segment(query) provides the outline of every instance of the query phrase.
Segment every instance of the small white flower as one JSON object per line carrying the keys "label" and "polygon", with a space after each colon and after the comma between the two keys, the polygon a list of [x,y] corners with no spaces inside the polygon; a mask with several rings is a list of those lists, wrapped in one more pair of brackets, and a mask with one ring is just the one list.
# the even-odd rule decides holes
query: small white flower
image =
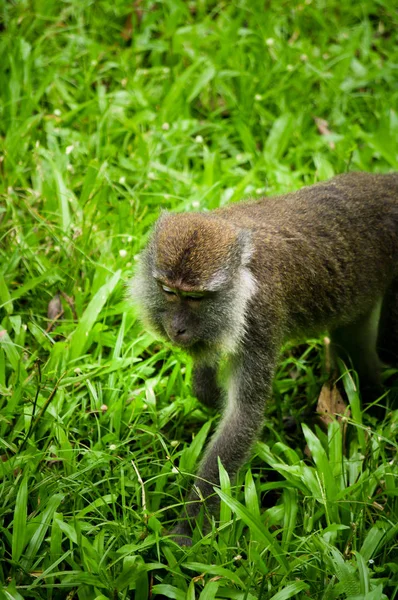
{"label": "small white flower", "polygon": [[197,208],[200,206],[200,202],[196,200],[195,200],[193,201],[192,202],[192,207]]}
{"label": "small white flower", "polygon": [[242,160],[243,159],[243,155],[241,154],[237,154],[236,157],[236,159],[238,162]]}
{"label": "small white flower", "polygon": [[82,374],[82,370],[78,367],[77,366],[74,370],[74,372],[77,376],[78,375]]}
{"label": "small white flower", "polygon": [[127,255],[127,251],[125,249],[121,249],[120,251],[119,249],[119,253],[120,257],[125,258]]}
{"label": "small white flower", "polygon": [[256,94],[255,96],[255,100],[257,101],[261,101],[262,100],[262,96],[260,94]]}
{"label": "small white flower", "polygon": [[179,472],[177,468],[173,466],[171,470],[172,473],[174,474],[178,474],[178,472]]}
{"label": "small white flower", "polygon": [[306,62],[308,60],[308,56],[305,54],[301,54],[300,56],[300,60],[304,62]]}
{"label": "small white flower", "polygon": [[109,450],[113,451],[114,450],[118,447],[114,444],[110,444],[109,446]]}
{"label": "small white flower", "polygon": [[121,176],[119,179],[119,183],[123,185],[126,183],[126,178],[125,176]]}
{"label": "small white flower", "polygon": [[148,178],[152,180],[154,180],[156,177],[155,173],[151,172],[148,173]]}
{"label": "small white flower", "polygon": [[147,410],[148,408],[148,406],[145,402],[143,405],[143,410]]}
{"label": "small white flower", "polygon": [[65,154],[67,155],[72,154],[70,153],[74,150],[74,146],[72,145],[68,145],[70,146],[67,146],[65,150]]}
{"label": "small white flower", "polygon": [[56,116],[61,116],[62,112],[61,114],[61,110],[57,109],[55,109],[53,114]]}
{"label": "small white flower", "polygon": [[204,140],[202,136],[201,135],[197,135],[195,138],[195,142],[198,143],[203,143]]}
{"label": "small white flower", "polygon": [[108,410],[108,406],[106,404],[102,404],[100,408],[102,412],[106,412]]}
{"label": "small white flower", "polygon": [[375,564],[374,563],[374,559],[369,559],[368,563],[371,565]]}
{"label": "small white flower", "polygon": [[133,241],[133,237],[132,236],[128,236],[127,241],[129,243],[131,243]]}
{"label": "small white flower", "polygon": [[286,68],[288,72],[289,70],[289,72],[293,71],[294,67],[292,66],[294,65],[288,64]]}
{"label": "small white flower", "polygon": [[174,447],[178,446],[179,442],[178,440],[172,440],[170,443],[171,446]]}
{"label": "small white flower", "polygon": [[269,47],[274,45],[275,41],[273,38],[267,38],[265,42],[268,47],[269,45]]}
{"label": "small white flower", "polygon": [[162,124],[162,129],[166,131],[168,131],[170,128],[170,124],[166,122]]}

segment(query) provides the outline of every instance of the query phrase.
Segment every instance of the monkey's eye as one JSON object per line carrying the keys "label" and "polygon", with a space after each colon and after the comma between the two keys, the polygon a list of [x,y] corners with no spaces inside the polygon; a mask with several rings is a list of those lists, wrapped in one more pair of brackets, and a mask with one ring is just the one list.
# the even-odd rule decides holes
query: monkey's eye
{"label": "monkey's eye", "polygon": [[189,295],[185,295],[184,298],[189,301],[193,301],[197,302],[198,301],[203,300],[204,297],[203,294],[187,294]]}
{"label": "monkey's eye", "polygon": [[166,295],[175,296],[177,296],[176,295],[175,291],[170,288],[166,286],[163,285],[161,286],[163,291]]}

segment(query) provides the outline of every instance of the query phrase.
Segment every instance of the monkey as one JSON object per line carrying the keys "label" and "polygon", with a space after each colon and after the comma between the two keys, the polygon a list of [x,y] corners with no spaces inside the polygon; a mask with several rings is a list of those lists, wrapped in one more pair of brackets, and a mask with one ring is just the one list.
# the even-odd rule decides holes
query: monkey
{"label": "monkey", "polygon": [[[382,361],[398,368],[398,174],[377,174],[350,172],[284,195],[244,201],[207,212],[163,213],[156,222],[148,243],[140,256],[138,269],[131,283],[131,295],[139,308],[142,320],[156,334],[188,352],[193,358],[193,391],[201,402],[222,412],[220,423],[201,460],[194,485],[189,495],[185,515],[173,531],[179,544],[190,544],[191,527],[203,503],[214,515],[218,506],[213,487],[219,485],[219,458],[232,479],[246,459],[262,428],[265,404],[271,398],[272,382],[282,345],[287,340],[329,332],[334,357],[350,361],[358,374],[363,401],[374,402],[382,392],[380,373]],[[228,366],[224,385],[219,383],[218,372],[221,361]]]}

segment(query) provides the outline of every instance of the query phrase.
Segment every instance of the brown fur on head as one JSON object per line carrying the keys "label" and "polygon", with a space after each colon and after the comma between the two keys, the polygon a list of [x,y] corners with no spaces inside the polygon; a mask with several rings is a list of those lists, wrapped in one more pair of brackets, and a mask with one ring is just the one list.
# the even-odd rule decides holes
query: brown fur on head
{"label": "brown fur on head", "polygon": [[249,241],[246,235],[234,225],[210,215],[201,213],[184,213],[180,214],[164,213],[158,221],[155,229],[154,238],[155,277],[171,287],[186,291],[214,291],[223,285],[235,269],[244,262],[244,255],[248,252]]}

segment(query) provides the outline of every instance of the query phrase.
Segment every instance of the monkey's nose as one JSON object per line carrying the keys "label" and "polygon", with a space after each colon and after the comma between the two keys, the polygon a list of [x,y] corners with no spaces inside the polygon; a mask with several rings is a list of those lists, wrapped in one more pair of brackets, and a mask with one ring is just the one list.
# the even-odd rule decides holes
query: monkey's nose
{"label": "monkey's nose", "polygon": [[191,336],[189,332],[186,328],[179,328],[175,330],[173,337],[174,342],[179,345],[184,346],[188,346],[191,342]]}

